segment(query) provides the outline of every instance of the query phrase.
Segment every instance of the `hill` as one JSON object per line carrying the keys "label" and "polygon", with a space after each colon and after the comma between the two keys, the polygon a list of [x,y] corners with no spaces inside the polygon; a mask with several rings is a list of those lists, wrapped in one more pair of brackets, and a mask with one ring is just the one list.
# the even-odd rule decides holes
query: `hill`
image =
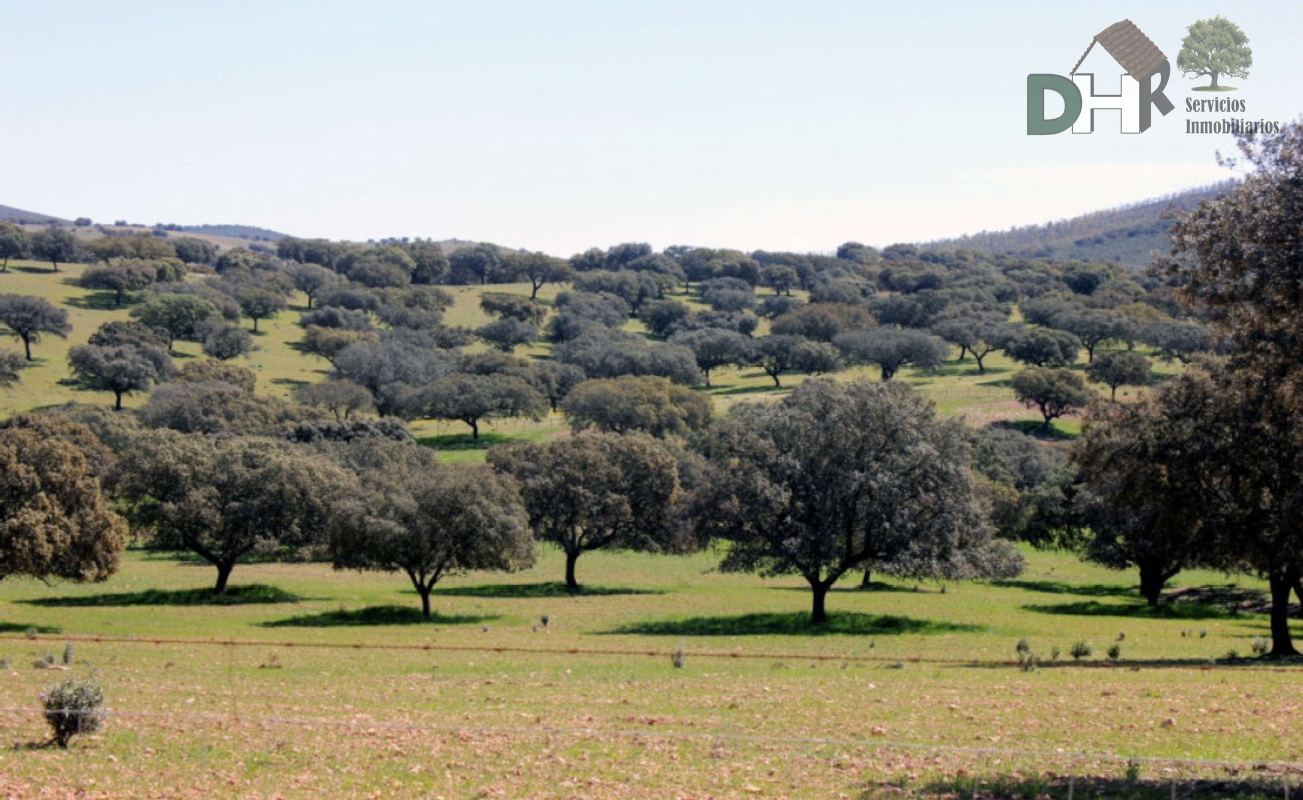
{"label": "hill", "polygon": [[260,241],[273,242],[288,236],[287,234],[255,226],[231,224],[205,224],[201,225],[183,225],[179,227],[183,232],[203,234],[215,236]]}
{"label": "hill", "polygon": [[938,250],[969,249],[1027,257],[1049,258],[1058,261],[1078,261],[1114,263],[1140,268],[1150,264],[1153,251],[1166,252],[1170,247],[1170,221],[1165,215],[1170,211],[1190,211],[1201,201],[1222,194],[1234,185],[1234,181],[1227,181],[1161,197],[1099,211],[1068,219],[994,232],[982,232],[965,236],[922,243],[919,249]]}
{"label": "hill", "polygon": [[58,223],[71,224],[71,221],[49,215],[24,210],[0,204],[0,222],[9,222],[26,225],[31,224],[45,224]]}

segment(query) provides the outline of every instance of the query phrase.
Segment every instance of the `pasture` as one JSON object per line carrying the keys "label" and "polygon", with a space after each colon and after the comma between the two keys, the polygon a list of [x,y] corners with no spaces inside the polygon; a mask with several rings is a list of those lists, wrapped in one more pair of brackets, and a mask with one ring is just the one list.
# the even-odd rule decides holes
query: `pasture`
{"label": "pasture", "polygon": [[[809,595],[800,580],[719,574],[716,552],[684,557],[591,553],[579,560],[586,593],[572,598],[560,590],[561,554],[545,549],[536,568],[512,575],[470,574],[439,584],[434,623],[420,623],[417,599],[401,576],[334,572],[317,564],[242,564],[233,577],[237,602],[212,604],[210,567],[131,551],[118,575],[102,585],[47,585],[22,579],[0,582],[0,700],[9,748],[0,752],[0,788],[7,797],[82,796],[193,797],[834,797],[970,795],[976,778],[981,796],[1067,796],[1067,775],[1110,796],[1167,796],[1174,778],[1182,796],[1277,795],[1285,769],[1253,764],[1303,761],[1303,742],[1297,734],[1299,667],[1262,666],[1245,657],[1268,624],[1249,604],[1260,585],[1207,572],[1182,573],[1173,589],[1221,585],[1216,602],[1172,602],[1153,612],[1134,596],[1132,576],[1085,565],[1066,555],[1028,552],[1029,568],[1020,579],[998,584],[875,583],[867,592],[851,580],[830,596],[830,631],[816,633],[807,623]],[[112,713],[104,733],[75,740],[68,751],[36,747],[49,736],[36,699],[45,684],[89,670],[99,675]],[[68,672],[34,667],[47,652],[58,657],[68,641],[76,653]],[[1013,660],[1022,637],[1042,661],[1038,669],[1024,672]],[[1090,642],[1095,654],[1078,661],[1068,654],[1077,641]],[[1122,650],[1115,662],[1104,655],[1114,641]],[[1231,763],[1164,762],[1165,758]]]}

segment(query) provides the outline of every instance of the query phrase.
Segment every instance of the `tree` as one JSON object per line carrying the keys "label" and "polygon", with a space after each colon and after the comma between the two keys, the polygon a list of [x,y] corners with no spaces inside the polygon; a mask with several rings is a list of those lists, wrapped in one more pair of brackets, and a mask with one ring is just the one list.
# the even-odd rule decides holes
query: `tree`
{"label": "tree", "polygon": [[1016,399],[1028,408],[1036,406],[1044,417],[1043,429],[1048,431],[1052,420],[1086,405],[1089,401],[1091,394],[1080,375],[1065,369],[1036,367],[1015,374],[1011,380]]}
{"label": "tree", "polygon": [[0,294],[0,322],[9,328],[22,340],[27,361],[32,361],[31,345],[40,343],[44,334],[52,334],[64,339],[72,329],[67,313],[64,309],[58,308],[45,299],[33,296]]}
{"label": "tree", "polygon": [[205,355],[218,360],[228,360],[249,354],[257,348],[249,331],[231,323],[208,321],[201,324],[202,339],[201,346]]}
{"label": "tree", "polygon": [[315,264],[301,264],[290,268],[289,273],[295,289],[306,295],[309,309],[313,308],[314,302],[318,296],[339,286],[342,281],[339,275],[330,270]]}
{"label": "tree", "polygon": [[772,334],[755,340],[754,361],[774,382],[776,388],[781,388],[780,375],[790,370],[814,374],[833,371],[840,366],[836,349],[830,344],[813,341],[797,335]]}
{"label": "tree", "polygon": [[513,253],[505,255],[503,259],[511,262],[513,272],[531,283],[531,300],[536,299],[539,291],[544,285],[570,282],[574,277],[574,270],[566,261],[549,256],[543,253]]}
{"label": "tree", "polygon": [[50,226],[30,235],[29,248],[33,256],[41,260],[50,261],[54,272],[58,272],[59,263],[69,263],[76,260],[78,249],[75,235],[71,230],[55,226]]}
{"label": "tree", "polygon": [[353,413],[374,411],[374,404],[371,395],[364,387],[346,380],[328,380],[299,387],[294,393],[294,399],[299,403],[329,411],[338,421],[348,420]]}
{"label": "tree", "polygon": [[1171,321],[1153,323],[1142,326],[1140,330],[1140,339],[1155,348],[1160,358],[1166,362],[1177,360],[1187,364],[1198,354],[1210,350],[1211,332],[1207,326],[1191,322]]}
{"label": "tree", "polygon": [[480,306],[484,312],[501,320],[512,319],[538,326],[542,324],[547,314],[547,308],[533,299],[513,294],[498,292],[486,292],[481,295]]}
{"label": "tree", "polygon": [[1038,367],[1063,367],[1075,362],[1081,342],[1075,335],[1066,331],[1036,327],[1013,335],[1005,344],[1005,351],[1013,359]]}
{"label": "tree", "polygon": [[10,388],[20,381],[20,371],[28,365],[26,360],[21,354],[7,350],[0,350],[0,389]]}
{"label": "tree", "polygon": [[1054,319],[1054,327],[1074,335],[1086,349],[1088,354],[1088,362],[1093,362],[1095,349],[1106,342],[1124,338],[1128,333],[1128,326],[1119,314],[1112,311],[1088,309],[1058,314]]}
{"label": "tree", "polygon": [[805,383],[777,404],[747,406],[742,412],[713,426],[703,450],[710,462],[700,503],[699,523],[705,536],[730,542],[720,569],[769,575],[799,574],[809,583],[813,594],[812,621],[826,621],[825,595],[841,576],[872,561],[901,576],[963,578],[1017,574],[1022,560],[1010,546],[991,542],[967,465],[968,447],[961,422],[937,420],[932,404],[908,387],[894,383],[840,382],[817,378]]}
{"label": "tree", "polygon": [[554,358],[562,362],[577,365],[591,378],[611,378],[623,375],[657,375],[687,386],[700,384],[702,378],[692,351],[678,344],[650,342],[636,334],[620,331],[604,331],[597,329],[578,338],[558,344],[553,351]]}
{"label": "tree", "polygon": [[270,289],[259,286],[246,286],[239,289],[236,294],[236,299],[243,313],[253,320],[253,332],[258,332],[259,319],[275,317],[279,312],[287,307],[285,297],[279,293]]}
{"label": "tree", "polygon": [[217,259],[217,246],[206,240],[194,237],[179,237],[168,239],[175,252],[176,258],[187,264],[211,264]]}
{"label": "tree", "polygon": [[692,548],[675,513],[680,491],[677,462],[672,453],[656,440],[641,434],[620,435],[585,434],[543,443],[511,443],[491,448],[487,459],[495,469],[513,476],[518,482],[536,539],[557,544],[566,554],[566,586],[572,594],[581,591],[575,572],[577,560],[585,552],[601,549],[653,552],[679,552]]}
{"label": "tree", "polygon": [[1149,383],[1151,376],[1151,365],[1147,358],[1135,352],[1109,352],[1101,355],[1100,359],[1092,361],[1085,369],[1090,381],[1107,385],[1111,391],[1110,399],[1115,401],[1117,388],[1124,385],[1131,386],[1144,386]]}
{"label": "tree", "polygon": [[151,428],[167,428],[184,433],[242,435],[279,435],[288,424],[300,421],[301,410],[277,398],[253,395],[241,385],[221,380],[200,382],[169,382],[156,387],[138,412],[142,424]]}
{"label": "tree", "polygon": [[562,363],[552,360],[536,362],[531,366],[529,381],[546,397],[553,412],[558,411],[561,401],[580,383],[586,380],[587,376],[583,369],[575,365]]}
{"label": "tree", "polygon": [[127,525],[101,493],[100,483],[80,449],[70,440],[25,427],[8,427],[0,431],[0,579],[10,576],[27,576],[46,580],[103,581],[115,572],[126,543]]}
{"label": "tree", "polygon": [[327,458],[282,441],[242,437],[192,437],[172,431],[154,431],[142,435],[123,455],[111,481],[126,504],[134,527],[150,534],[149,546],[163,551],[192,552],[217,568],[215,594],[225,594],[233,567],[255,551],[266,557],[291,554],[297,549],[321,543],[332,517],[332,503],[352,485],[349,475]]}
{"label": "tree", "polygon": [[421,598],[424,619],[431,619],[430,592],[441,578],[471,570],[514,571],[534,564],[534,550],[527,514],[514,481],[481,465],[444,466],[438,463],[432,451],[410,444],[404,445],[368,440],[357,446],[387,453],[382,457],[371,456],[359,471],[359,486],[335,503],[330,530],[330,548],[334,568],[405,573]]}
{"label": "tree", "polygon": [[920,331],[895,327],[881,327],[847,332],[837,336],[833,343],[850,363],[870,363],[880,366],[883,381],[889,381],[903,365],[912,365],[920,369],[935,369],[942,364],[949,350],[948,345],[940,338]]}
{"label": "tree", "polygon": [[157,272],[148,266],[148,262],[136,260],[119,260],[107,265],[93,266],[86,269],[78,280],[78,287],[108,291],[114,294],[115,306],[120,307],[129,292],[139,291],[146,288],[156,281]]}
{"label": "tree", "polygon": [[710,374],[713,369],[729,365],[740,365],[748,363],[753,360],[754,343],[752,339],[734,331],[715,328],[706,328],[682,333],[673,337],[671,343],[686,347],[692,351],[698,367],[705,376],[705,387],[710,388]]}
{"label": "tree", "polygon": [[1217,404],[1216,387],[1208,374],[1193,370],[1172,380],[1157,396],[1123,406],[1113,404],[1097,408],[1089,415],[1073,454],[1081,487],[1077,500],[1083,523],[1091,529],[1083,553],[1090,560],[1118,570],[1135,565],[1140,570],[1140,592],[1151,607],[1158,604],[1164,584],[1183,568],[1196,565],[1207,548],[1204,527],[1208,502],[1217,494],[1216,471],[1208,468],[1218,460],[1221,442],[1207,423]]}
{"label": "tree", "polygon": [[177,374],[173,380],[190,383],[207,383],[216,382],[229,384],[239,388],[249,395],[253,395],[256,389],[257,375],[250,368],[216,359],[210,358],[188,362]]}
{"label": "tree", "polygon": [[498,248],[490,244],[477,244],[456,249],[448,258],[450,271],[449,281],[454,284],[488,284],[500,267],[501,257]]}
{"label": "tree", "polygon": [[1238,26],[1219,15],[1211,19],[1200,20],[1187,27],[1188,34],[1183,39],[1176,65],[1183,75],[1196,77],[1209,76],[1211,81],[1207,89],[1219,90],[1218,78],[1223,75],[1247,79],[1252,63],[1252,51],[1247,45],[1249,39]]}
{"label": "tree", "polygon": [[1297,433],[1303,422],[1303,368],[1303,304],[1297,289],[1303,282],[1303,243],[1296,234],[1303,226],[1303,124],[1291,123],[1275,134],[1239,136],[1241,156],[1253,165],[1241,182],[1215,200],[1206,202],[1173,224],[1173,256],[1165,262],[1170,276],[1183,284],[1184,298],[1207,309],[1230,349],[1229,367],[1215,374],[1223,401],[1212,423],[1221,426],[1233,444],[1223,462],[1222,496],[1207,525],[1218,533],[1208,555],[1220,569],[1255,572],[1268,580],[1272,598],[1271,620],[1272,656],[1296,655],[1287,618],[1289,594],[1303,576],[1303,525],[1299,524],[1298,509],[1303,508],[1303,453]]}
{"label": "tree", "polygon": [[475,335],[500,351],[510,353],[518,346],[530,344],[538,340],[539,334],[538,330],[533,324],[509,317],[491,322],[479,327],[475,331]]}
{"label": "tree", "polygon": [[612,379],[588,380],[574,387],[561,404],[572,428],[579,429],[592,427],[602,431],[620,433],[639,431],[658,437],[669,435],[684,435],[691,431],[701,430],[709,424],[712,414],[712,403],[709,397],[660,377],[650,376],[623,376]]}
{"label": "tree", "polygon": [[687,305],[677,300],[666,298],[647,302],[639,309],[638,318],[656,338],[666,339],[673,333],[676,326],[690,315],[691,311]]}
{"label": "tree", "polygon": [[831,342],[839,333],[869,327],[875,324],[873,316],[866,308],[840,303],[809,303],[774,319],[771,328],[772,334],[803,336],[816,341]]}
{"label": "tree", "polygon": [[196,338],[203,321],[220,316],[218,308],[213,302],[197,296],[182,294],[149,294],[148,299],[132,308],[129,314],[132,318],[152,328],[165,331],[169,337],[168,344],[169,350],[176,339],[190,340]]}
{"label": "tree", "polygon": [[337,366],[336,359],[340,354],[353,345],[375,343],[379,341],[378,333],[367,331],[322,327],[310,324],[305,330],[301,345],[304,351],[327,360],[333,366]]}
{"label": "tree", "polygon": [[88,344],[105,347],[120,346],[153,348],[162,351],[166,356],[168,343],[165,332],[147,326],[137,321],[113,321],[103,324],[89,337]]}
{"label": "tree", "polygon": [[440,283],[448,276],[449,262],[441,247],[437,242],[418,240],[407,246],[407,252],[413,263],[411,279],[414,284],[425,285]]}
{"label": "tree", "polygon": [[972,354],[981,374],[985,373],[984,358],[992,352],[1004,347],[1012,334],[1012,327],[1005,320],[1003,315],[980,315],[950,318],[937,321],[930,327],[933,333],[950,343],[960,348],[959,360],[963,359],[965,353]]}
{"label": "tree", "polygon": [[28,252],[29,246],[28,236],[22,227],[11,223],[0,222],[0,273],[7,272],[8,268],[8,263],[11,258],[21,258]]}
{"label": "tree", "polygon": [[415,402],[418,416],[437,419],[459,420],[471,427],[473,440],[478,440],[480,421],[493,418],[523,416],[539,420],[547,411],[547,402],[531,385],[521,378],[507,375],[475,375],[456,373],[437,379],[421,390]]}
{"label": "tree", "polygon": [[165,379],[171,374],[172,366],[168,352],[160,347],[135,347],[123,345],[104,346],[89,344],[71,347],[68,357],[73,376],[81,387],[92,390],[112,392],[115,396],[114,410],[121,410],[123,396],[135,391],[146,391],[154,383]]}

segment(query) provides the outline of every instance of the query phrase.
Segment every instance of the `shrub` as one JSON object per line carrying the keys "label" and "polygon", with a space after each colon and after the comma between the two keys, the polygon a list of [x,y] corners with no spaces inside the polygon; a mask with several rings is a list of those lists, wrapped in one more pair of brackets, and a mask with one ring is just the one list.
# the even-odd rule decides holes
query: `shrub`
{"label": "shrub", "polygon": [[685,651],[680,647],[675,650],[671,655],[671,659],[672,665],[676,668],[683,668],[685,661]]}
{"label": "shrub", "polygon": [[97,682],[90,678],[82,679],[72,678],[46,688],[41,697],[44,707],[44,715],[53,730],[53,742],[63,749],[74,735],[94,733],[102,729],[105,717],[103,692]]}
{"label": "shrub", "polygon": [[1108,648],[1107,653],[1109,660],[1114,661],[1118,661],[1120,658],[1122,649],[1120,644],[1114,643]]}
{"label": "shrub", "polygon": [[1026,638],[1021,638],[1016,645],[1016,653],[1021,657],[1031,653],[1031,646],[1029,642]]}
{"label": "shrub", "polygon": [[1090,657],[1094,652],[1092,647],[1086,642],[1082,641],[1078,641],[1071,648],[1070,653],[1074,659],[1080,660],[1081,658]]}
{"label": "shrub", "polygon": [[1056,645],[1051,648],[1051,657],[1053,661],[1058,661],[1061,655],[1061,649]]}
{"label": "shrub", "polygon": [[1267,654],[1270,649],[1270,640],[1261,636],[1256,636],[1251,642],[1251,649],[1254,654],[1259,656]]}
{"label": "shrub", "polygon": [[74,648],[72,642],[67,642],[62,657],[62,663],[65,665],[71,665],[74,660]]}

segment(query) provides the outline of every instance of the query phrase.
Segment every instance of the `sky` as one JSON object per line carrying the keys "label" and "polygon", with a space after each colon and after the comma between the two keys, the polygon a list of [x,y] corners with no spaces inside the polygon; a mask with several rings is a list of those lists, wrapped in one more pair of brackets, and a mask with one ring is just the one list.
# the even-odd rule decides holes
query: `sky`
{"label": "sky", "polygon": [[[1246,102],[1245,118],[1290,121],[1300,117],[1303,2],[1014,4],[727,0],[460,2],[425,1],[24,2],[0,0],[0,203],[59,216],[147,223],[245,223],[307,237],[360,240],[403,236],[479,240],[563,255],[622,242],[825,252],[851,239],[879,246],[1038,223],[1175,192],[1228,177],[1215,156],[1235,149],[1230,136],[1185,134],[1185,120],[1232,116],[1186,113],[1186,97],[1228,97]],[[1177,108],[1142,134],[1122,135],[1117,112],[1099,112],[1094,134],[1026,135],[1026,76],[1034,72],[1067,75],[1095,34],[1121,19],[1132,19],[1174,64],[1167,94]],[[1174,66],[1188,24],[1222,13],[1248,33],[1254,67],[1235,93],[1195,93]],[[1082,69],[1116,92],[1121,69],[1097,46]]]}

